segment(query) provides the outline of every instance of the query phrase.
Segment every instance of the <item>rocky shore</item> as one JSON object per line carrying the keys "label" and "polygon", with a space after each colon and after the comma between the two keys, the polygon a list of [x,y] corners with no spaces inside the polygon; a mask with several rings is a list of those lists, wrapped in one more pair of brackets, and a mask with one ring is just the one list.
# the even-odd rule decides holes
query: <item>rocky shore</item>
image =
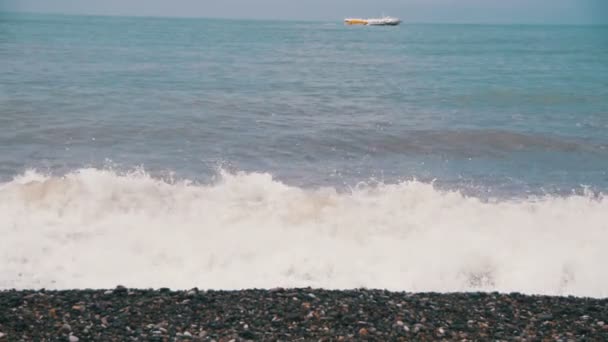
{"label": "rocky shore", "polygon": [[176,292],[168,289],[143,290],[118,287],[112,290],[33,291],[0,291],[0,341],[218,341],[244,341],[248,340],[279,341],[346,341],[353,340],[404,341],[468,340],[575,341],[608,341],[608,299],[536,296],[490,293],[445,294],[423,293],[403,293],[374,290],[335,291],[311,289],[285,289],[230,291],[200,291],[196,289]]}

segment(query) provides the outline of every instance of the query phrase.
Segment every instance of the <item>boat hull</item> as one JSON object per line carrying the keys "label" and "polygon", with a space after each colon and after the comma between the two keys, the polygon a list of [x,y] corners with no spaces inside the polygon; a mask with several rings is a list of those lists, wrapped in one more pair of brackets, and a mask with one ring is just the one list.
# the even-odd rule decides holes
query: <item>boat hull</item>
{"label": "boat hull", "polygon": [[399,25],[401,21],[396,18],[387,17],[382,18],[365,19],[357,18],[348,18],[344,20],[346,25],[356,25],[377,26],[395,26]]}

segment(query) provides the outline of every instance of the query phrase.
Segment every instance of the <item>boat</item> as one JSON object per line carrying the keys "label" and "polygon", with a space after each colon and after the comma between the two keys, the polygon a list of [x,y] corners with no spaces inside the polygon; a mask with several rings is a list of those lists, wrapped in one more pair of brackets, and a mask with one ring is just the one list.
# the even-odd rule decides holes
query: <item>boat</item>
{"label": "boat", "polygon": [[397,18],[385,16],[380,18],[371,18],[367,19],[357,18],[348,18],[344,19],[345,24],[350,25],[358,25],[381,26],[395,26],[400,24],[401,20]]}

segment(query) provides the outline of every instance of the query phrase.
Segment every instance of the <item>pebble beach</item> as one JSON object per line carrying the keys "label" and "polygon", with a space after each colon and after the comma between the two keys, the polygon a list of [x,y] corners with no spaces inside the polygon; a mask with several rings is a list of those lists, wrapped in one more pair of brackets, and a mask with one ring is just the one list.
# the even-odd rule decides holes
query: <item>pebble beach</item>
{"label": "pebble beach", "polygon": [[608,299],[540,296],[492,293],[455,293],[449,294],[392,292],[381,290],[351,290],[289,289],[222,291],[173,291],[169,289],[146,290],[118,287],[112,290],[22,291],[11,290],[0,292],[0,341],[251,341],[347,341],[362,340],[391,341],[433,341],[442,340],[474,341],[487,340],[510,341],[597,341],[608,340]]}

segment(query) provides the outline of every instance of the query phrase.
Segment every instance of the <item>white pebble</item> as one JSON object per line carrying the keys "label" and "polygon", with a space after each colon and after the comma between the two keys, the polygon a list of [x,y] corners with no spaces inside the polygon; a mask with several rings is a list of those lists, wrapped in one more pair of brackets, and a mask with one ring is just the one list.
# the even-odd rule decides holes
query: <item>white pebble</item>
{"label": "white pebble", "polygon": [[6,336],[6,334],[2,332],[0,332],[0,338],[2,338]]}
{"label": "white pebble", "polygon": [[598,323],[597,321],[597,325],[602,326],[606,325],[605,324],[603,321],[599,321]]}
{"label": "white pebble", "polygon": [[193,335],[188,331],[184,332],[183,335],[187,337],[191,337]]}
{"label": "white pebble", "polygon": [[79,338],[77,336],[71,335],[69,337],[69,342],[78,342],[79,340]]}

